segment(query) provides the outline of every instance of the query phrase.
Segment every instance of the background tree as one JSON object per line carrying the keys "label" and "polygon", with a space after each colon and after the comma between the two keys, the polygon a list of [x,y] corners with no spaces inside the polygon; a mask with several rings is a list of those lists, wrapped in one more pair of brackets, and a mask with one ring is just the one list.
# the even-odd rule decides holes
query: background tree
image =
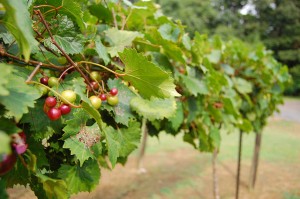
{"label": "background tree", "polygon": [[[299,94],[300,88],[300,1],[296,0],[287,0],[283,1],[279,0],[275,0],[271,1],[267,0],[255,0],[254,2],[260,29],[260,37],[263,42],[266,46],[274,51],[274,56],[280,61],[288,65],[294,80],[294,87],[287,91],[291,94]],[[252,23],[256,23],[254,20]]]}
{"label": "background tree", "polygon": [[[262,42],[270,49],[274,52],[276,59],[283,63],[288,65],[294,81],[294,85],[287,90],[288,94],[298,95],[300,88],[300,0],[252,0],[236,0],[232,1],[226,0],[206,0],[202,1],[194,0],[188,0],[184,1],[176,0],[155,0],[160,3],[165,14],[176,19],[180,19],[184,25],[187,25],[187,30],[192,36],[196,30],[201,33],[205,33],[211,35],[217,34],[226,39],[236,37],[252,43]],[[243,14],[240,12],[243,10]]]}

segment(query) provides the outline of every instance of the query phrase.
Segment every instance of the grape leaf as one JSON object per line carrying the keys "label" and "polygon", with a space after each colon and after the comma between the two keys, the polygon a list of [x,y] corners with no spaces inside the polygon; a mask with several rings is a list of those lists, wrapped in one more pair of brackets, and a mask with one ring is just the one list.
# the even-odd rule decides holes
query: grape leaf
{"label": "grape leaf", "polygon": [[5,183],[6,185],[5,181],[0,179],[0,198],[4,199],[8,199],[9,198],[7,193],[6,191],[6,187]]}
{"label": "grape leaf", "polygon": [[71,37],[76,37],[78,33],[75,30],[74,32],[75,28],[73,21],[71,19],[64,15],[59,14],[54,18],[49,21],[49,22],[51,25],[51,31],[53,35],[58,35],[62,37],[66,36]]}
{"label": "grape leaf", "polygon": [[117,161],[118,156],[119,157],[126,157],[135,149],[136,149],[138,144],[140,140],[140,124],[136,122],[130,122],[128,128],[120,128],[116,130],[111,127],[106,127],[104,133],[105,131],[107,150],[108,148],[108,155],[113,168],[114,167]]}
{"label": "grape leaf", "polygon": [[36,175],[40,180],[42,182],[44,191],[46,192],[47,198],[53,198],[65,199],[69,198],[69,195],[66,182],[62,180],[56,179],[51,178],[39,172],[37,172]]}
{"label": "grape leaf", "polygon": [[28,179],[30,178],[30,175],[27,168],[26,169],[18,157],[17,161],[12,170],[9,170],[11,171],[5,174],[5,175],[0,177],[0,182],[2,179],[7,182],[6,183],[7,187],[11,188],[16,184],[24,185],[25,187],[28,183]]}
{"label": "grape leaf", "polygon": [[21,132],[22,130],[16,126],[15,122],[13,122],[13,121],[3,117],[1,118],[0,119],[0,130],[4,131],[7,134],[12,134]]}
{"label": "grape leaf", "polygon": [[180,29],[179,28],[168,23],[164,23],[166,24],[161,25],[158,30],[161,35],[163,39],[168,40],[175,42],[177,42],[180,32]]}
{"label": "grape leaf", "polygon": [[63,129],[64,133],[65,132],[62,137],[62,139],[66,139],[77,134],[83,126],[85,126],[87,121],[89,118],[89,116],[84,109],[76,109],[73,114],[73,117],[65,122],[66,124],[66,125]]}
{"label": "grape leaf", "polygon": [[113,136],[116,132],[115,131],[112,127],[108,126],[110,127],[106,127],[103,132],[105,133],[106,143],[106,147],[108,151],[108,156],[110,161],[112,165],[112,167],[114,167],[120,154],[119,152],[120,148],[120,145],[117,140],[114,140]]}
{"label": "grape leaf", "polygon": [[176,108],[176,102],[174,98],[161,99],[157,98],[151,98],[150,100],[144,99],[140,97],[135,97],[130,101],[130,105],[133,111],[137,112],[140,115],[151,121],[158,120],[165,118],[169,118],[173,116],[175,114]]}
{"label": "grape leaf", "polygon": [[104,45],[102,43],[99,37],[95,40],[95,49],[97,52],[100,58],[103,59],[103,60],[106,66],[110,61],[110,59],[108,55]]}
{"label": "grape leaf", "polygon": [[210,62],[216,64],[220,61],[221,57],[221,51],[219,50],[212,50],[212,52],[207,56]]}
{"label": "grape leaf", "polygon": [[4,6],[6,11],[5,16],[5,23],[6,27],[15,38],[21,50],[23,55],[24,55],[25,61],[28,61],[31,53],[32,47],[37,46],[37,42],[35,39],[33,35],[32,26],[32,21],[30,15],[30,14],[27,9],[27,6],[25,1],[15,0],[2,0],[1,2]]}
{"label": "grape leaf", "polygon": [[155,6],[154,2],[150,1],[139,1],[135,3],[132,8],[135,8],[131,10],[131,14],[129,16],[128,14],[127,22],[127,26],[132,29],[143,29],[145,25],[145,22],[147,22],[147,19],[153,17],[157,9]]}
{"label": "grape leaf", "polygon": [[177,101],[176,104],[176,111],[175,115],[171,116],[173,117],[168,118],[168,119],[171,123],[172,128],[176,131],[178,131],[178,129],[181,125],[184,120],[183,107],[182,103],[179,101]]}
{"label": "grape leaf", "polygon": [[[35,100],[40,97],[39,91],[34,87],[30,86],[26,84],[24,79],[11,73],[5,77],[8,81],[6,88],[9,92],[9,95],[5,96],[0,96],[0,103],[4,105],[7,110],[8,110],[10,115],[14,116],[16,121],[19,121],[24,113],[28,113],[28,107],[34,107]],[[8,67],[12,67],[10,65],[2,64],[0,64],[0,71],[2,71],[2,68]]]}
{"label": "grape leaf", "polygon": [[116,131],[119,133],[113,135],[113,136],[120,144],[120,157],[127,157],[131,152],[137,148],[140,141],[141,136],[140,129],[140,124],[137,122],[130,122],[128,128],[120,128]]}
{"label": "grape leaf", "polygon": [[[0,156],[3,154],[10,154],[11,152],[11,145],[10,147],[11,140],[10,136],[9,136],[4,132],[0,130],[0,147],[1,145],[0,152]],[[0,157],[0,163],[2,161]]]}
{"label": "grape leaf", "polygon": [[195,96],[197,96],[197,94],[201,94],[206,95],[210,92],[209,91],[205,83],[205,82],[199,80],[195,78],[183,75],[180,75],[182,81],[190,92]]}
{"label": "grape leaf", "polygon": [[145,35],[146,39],[148,39],[152,44],[159,45],[162,47],[162,51],[165,55],[174,60],[180,62],[184,64],[186,63],[183,57],[183,53],[182,51],[174,42],[164,39],[158,31],[157,29],[151,29],[148,34]]}
{"label": "grape leaf", "polygon": [[173,96],[180,96],[175,89],[175,85],[173,84],[173,80],[168,73],[162,70],[161,68],[150,62],[143,55],[138,53],[133,49],[125,49],[123,53],[119,53],[121,59],[125,65],[125,76],[123,76],[124,80],[129,81],[140,93],[144,97],[149,99],[151,96],[163,98],[167,98]]}
{"label": "grape leaf", "polygon": [[66,14],[74,19],[76,19],[75,20],[82,31],[86,29],[86,25],[83,20],[83,11],[82,11],[80,6],[78,2],[71,0],[62,0],[62,7],[60,11],[62,13]]}
{"label": "grape leaf", "polygon": [[71,137],[66,139],[64,144],[63,147],[64,148],[70,149],[72,155],[75,155],[78,160],[79,160],[80,164],[80,166],[82,166],[84,162],[90,158],[94,158],[94,157],[91,150],[88,148],[87,148],[85,144],[81,142],[75,137]]}
{"label": "grape leaf", "polygon": [[251,123],[248,119],[242,119],[242,120],[241,122],[237,124],[237,128],[238,126],[242,131],[247,132],[251,132],[253,129],[253,127]]}
{"label": "grape leaf", "polygon": [[110,22],[114,19],[113,18],[111,11],[110,12],[109,8],[104,7],[103,5],[99,3],[100,4],[95,4],[88,7],[89,10],[91,14],[97,17],[98,19],[103,20],[109,22]]}
{"label": "grape leaf", "polygon": [[[82,42],[78,40],[73,37],[64,37],[57,35],[53,35],[54,40],[55,40],[60,47],[68,54],[77,54],[82,52],[83,48]],[[46,46],[58,53],[61,53],[61,51],[52,43],[51,38],[48,38],[44,40],[45,47]]]}
{"label": "grape leaf", "polygon": [[120,79],[113,79],[115,80],[109,79],[107,82],[107,84],[110,89],[115,88],[119,89],[118,90],[118,94],[119,102],[117,106],[113,107],[113,111],[115,116],[115,118],[114,118],[117,123],[120,123],[125,125],[128,126],[129,118],[134,118],[134,116],[130,108],[130,100],[134,97],[136,96],[128,87],[124,85]]}
{"label": "grape leaf", "polygon": [[1,33],[0,34],[0,38],[2,39],[5,44],[9,44],[10,45],[14,42],[14,38],[13,35],[8,32],[3,33],[5,32]]}
{"label": "grape leaf", "polygon": [[110,57],[114,57],[118,56],[118,53],[123,51],[125,47],[130,46],[132,45],[132,41],[137,37],[141,37],[143,36],[141,33],[133,31],[129,31],[119,30],[115,28],[111,28],[106,31],[105,32],[108,39],[109,44],[110,42],[110,47],[107,47],[107,52],[112,56]]}
{"label": "grape leaf", "polygon": [[37,159],[35,167],[40,168],[43,166],[49,166],[49,164],[44,148],[45,150],[45,147],[41,141],[36,141],[33,136],[27,136],[26,141],[27,145],[28,143],[28,148],[31,152],[36,158]]}
{"label": "grape leaf", "polygon": [[217,128],[213,126],[210,129],[209,136],[211,140],[212,144],[215,148],[219,148],[220,147],[221,139],[220,130]]}
{"label": "grape leaf", "polygon": [[243,94],[250,93],[252,90],[252,86],[250,82],[248,82],[245,80],[241,78],[234,78],[232,79],[234,83],[235,88],[239,91],[237,92],[239,92]]}
{"label": "grape leaf", "polygon": [[9,91],[7,90],[6,86],[9,82],[10,81],[6,78],[11,72],[12,74],[13,69],[12,67],[4,64],[0,64],[0,71],[1,69],[0,78],[0,96],[5,96],[9,95]]}
{"label": "grape leaf", "polygon": [[64,179],[71,194],[75,194],[80,192],[84,192],[86,191],[90,192],[98,185],[100,177],[100,169],[98,163],[94,160],[90,159],[86,161],[82,164],[84,165],[80,166],[78,164],[73,166],[67,165],[62,165],[58,172],[58,177]]}

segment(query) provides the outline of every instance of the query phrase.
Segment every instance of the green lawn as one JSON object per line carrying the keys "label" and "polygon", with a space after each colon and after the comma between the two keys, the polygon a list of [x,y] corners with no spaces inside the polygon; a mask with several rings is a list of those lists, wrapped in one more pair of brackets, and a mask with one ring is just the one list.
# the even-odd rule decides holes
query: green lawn
{"label": "green lawn", "polygon": [[[261,157],[263,160],[275,162],[288,162],[293,163],[299,161],[300,153],[300,130],[298,133],[296,129],[300,129],[300,124],[294,122],[282,121],[271,121],[268,125],[263,132],[261,153]],[[192,146],[187,143],[183,143],[181,135],[175,137],[164,133],[158,138],[154,137],[150,137],[147,144],[147,154],[166,153],[172,151],[178,150],[180,148],[192,148]],[[237,155],[237,151],[239,135],[238,132],[227,134],[222,133],[222,139],[220,152],[219,157],[220,160],[235,160]],[[242,155],[244,160],[249,160],[252,158],[255,136],[254,132],[249,134],[243,134],[243,148]]]}

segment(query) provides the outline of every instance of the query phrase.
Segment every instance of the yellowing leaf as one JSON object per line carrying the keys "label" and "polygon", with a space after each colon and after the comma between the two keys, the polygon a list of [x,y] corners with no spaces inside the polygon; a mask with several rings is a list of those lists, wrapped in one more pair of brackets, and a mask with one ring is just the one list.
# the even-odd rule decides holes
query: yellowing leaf
{"label": "yellowing leaf", "polygon": [[176,102],[174,98],[163,99],[155,98],[151,98],[150,100],[146,100],[140,97],[136,97],[131,100],[130,104],[132,109],[140,115],[151,121],[165,118],[169,118],[175,114],[176,108]]}
{"label": "yellowing leaf", "polygon": [[137,37],[141,37],[144,36],[140,33],[135,31],[131,31],[117,30],[116,28],[113,28],[109,29],[105,32],[107,37],[109,38],[110,47],[107,47],[107,50],[111,57],[117,57],[119,52],[123,52],[124,48],[132,45],[132,41]]}

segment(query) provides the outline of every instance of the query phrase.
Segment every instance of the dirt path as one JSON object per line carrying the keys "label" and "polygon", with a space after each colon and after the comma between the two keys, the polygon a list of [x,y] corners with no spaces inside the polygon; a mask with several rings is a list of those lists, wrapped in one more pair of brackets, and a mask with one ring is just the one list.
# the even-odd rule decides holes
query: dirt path
{"label": "dirt path", "polygon": [[[183,150],[179,150],[162,156],[152,155],[146,157],[145,162],[149,163],[147,166],[148,173],[144,174],[136,174],[134,166],[135,158],[131,158],[125,167],[119,166],[112,172],[104,171],[101,183],[93,193],[82,193],[72,199],[75,199],[173,199],[212,199],[212,169],[210,165],[211,155],[200,155],[197,151]],[[285,165],[281,165],[263,162],[258,174],[259,178],[257,182],[257,186],[255,190],[249,190],[247,185],[248,181],[250,166],[250,162],[246,162],[242,163],[241,192],[240,194],[242,199],[282,199],[284,191],[293,190],[299,190],[300,184],[300,164]],[[236,161],[226,161],[224,162],[219,162],[217,167],[219,179],[221,198],[234,198],[235,176]]]}

